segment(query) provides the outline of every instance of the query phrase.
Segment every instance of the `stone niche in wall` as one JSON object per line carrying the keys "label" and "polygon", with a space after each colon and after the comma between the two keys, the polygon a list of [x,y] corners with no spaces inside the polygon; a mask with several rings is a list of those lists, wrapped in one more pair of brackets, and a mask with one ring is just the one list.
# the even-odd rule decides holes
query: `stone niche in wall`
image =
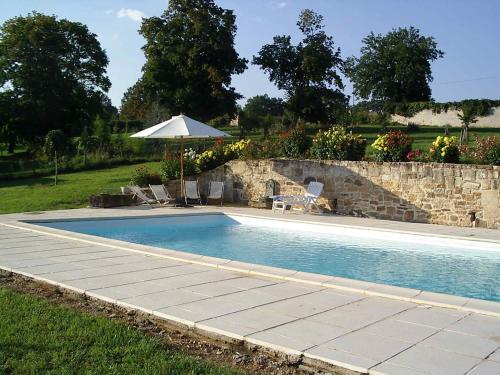
{"label": "stone niche in wall", "polygon": [[209,180],[225,181],[225,201],[243,203],[264,197],[267,180],[275,180],[278,194],[302,194],[310,181],[319,181],[326,184],[319,203],[326,209],[342,215],[352,215],[392,220],[432,223],[460,226],[472,226],[472,220],[478,227],[500,228],[500,184],[499,179],[500,167],[492,166],[421,163],[383,163],[367,162],[273,159],[269,160],[232,161],[200,176],[200,183],[208,185]]}

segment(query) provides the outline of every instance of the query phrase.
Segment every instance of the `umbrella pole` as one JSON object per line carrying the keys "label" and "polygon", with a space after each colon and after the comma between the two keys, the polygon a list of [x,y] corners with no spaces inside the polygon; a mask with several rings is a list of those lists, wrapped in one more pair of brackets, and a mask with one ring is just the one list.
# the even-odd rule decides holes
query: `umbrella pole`
{"label": "umbrella pole", "polygon": [[184,152],[183,143],[183,136],[181,136],[180,139],[180,183],[180,195],[179,195],[181,198],[182,199],[184,191],[184,186],[183,188],[184,183],[184,179],[183,162],[183,156]]}

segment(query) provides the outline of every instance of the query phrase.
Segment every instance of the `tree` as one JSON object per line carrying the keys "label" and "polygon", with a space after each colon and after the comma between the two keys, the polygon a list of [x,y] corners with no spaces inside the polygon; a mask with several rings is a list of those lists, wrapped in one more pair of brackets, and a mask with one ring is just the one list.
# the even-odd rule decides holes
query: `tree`
{"label": "tree", "polygon": [[264,132],[264,136],[268,136],[268,131],[275,121],[276,117],[280,117],[283,116],[284,110],[284,104],[282,98],[273,98],[266,95],[259,95],[249,98],[245,104],[244,111],[247,117],[254,123],[254,127],[258,127],[262,128]]}
{"label": "tree", "polygon": [[54,185],[57,185],[58,169],[58,159],[68,150],[69,144],[69,139],[62,130],[56,129],[58,130],[52,130],[48,132],[45,138],[44,151],[48,158],[53,158],[54,162],[55,169],[54,178]]}
{"label": "tree", "polygon": [[149,109],[149,106],[146,100],[144,87],[142,81],[143,80],[139,80],[125,92],[123,97],[121,101],[120,115],[127,120],[143,120],[145,117]]}
{"label": "tree", "polygon": [[345,107],[347,103],[346,98],[342,91],[344,87],[339,74],[343,67],[343,60],[341,59],[340,48],[335,48],[333,38],[327,35],[323,29],[323,16],[307,9],[301,12],[297,24],[300,30],[304,35],[304,39],[296,45],[291,44],[291,37],[286,35],[274,36],[272,44],[266,44],[260,50],[257,56],[253,56],[253,64],[259,65],[269,76],[271,81],[276,84],[278,88],[285,91],[288,100],[287,107],[295,116],[296,122],[300,117],[307,121],[318,122],[336,122],[336,110],[340,107]]}
{"label": "tree", "polygon": [[111,128],[109,123],[105,121],[99,116],[97,116],[93,124],[94,130],[94,134],[98,141],[99,146],[99,150],[101,154],[107,149],[108,151],[111,140]]}
{"label": "tree", "polygon": [[107,97],[105,93],[110,88],[110,82],[106,75],[108,60],[95,35],[83,24],[33,12],[24,17],[20,16],[6,21],[0,28],[0,90],[14,99],[13,117],[10,122],[15,136],[29,143],[37,143],[50,129],[59,128],[69,135],[78,135],[84,126],[90,122],[95,116],[105,110]]}
{"label": "tree", "polygon": [[468,133],[469,125],[477,122],[477,115],[474,106],[470,105],[464,104],[461,109],[463,114],[457,114],[462,123],[462,127],[460,137],[460,146],[467,143],[468,139]]}
{"label": "tree", "polygon": [[262,95],[257,95],[249,98],[245,105],[245,110],[257,116],[263,117],[267,115],[278,117],[283,115],[284,111],[284,104],[282,98],[276,98],[270,97],[266,94]]}
{"label": "tree", "polygon": [[144,102],[148,105],[156,101],[171,114],[186,113],[205,122],[226,113],[232,115],[236,110],[236,100],[242,97],[230,86],[232,74],[241,74],[246,68],[246,60],[239,57],[234,47],[234,39],[236,31],[235,16],[231,10],[224,9],[216,5],[213,0],[170,0],[168,8],[160,17],[152,17],[144,19],[139,33],[147,40],[143,48],[146,60],[140,82],[129,94],[122,108],[127,107],[129,98],[133,98],[139,109]]}
{"label": "tree", "polygon": [[434,38],[420,35],[420,31],[414,27],[394,29],[385,36],[380,34],[376,35],[372,32],[364,39],[360,58],[353,57],[346,60],[346,73],[353,82],[355,94],[364,99],[372,99],[395,103],[419,101],[427,101],[431,99],[431,90],[428,83],[432,81],[431,63],[445,54],[437,48],[437,44]]}

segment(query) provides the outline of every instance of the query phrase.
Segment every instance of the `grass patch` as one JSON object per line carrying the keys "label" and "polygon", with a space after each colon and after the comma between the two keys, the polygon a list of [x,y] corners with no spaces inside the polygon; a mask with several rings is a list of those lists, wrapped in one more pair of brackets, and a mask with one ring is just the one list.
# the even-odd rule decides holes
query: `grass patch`
{"label": "grass patch", "polygon": [[33,296],[18,293],[6,288],[0,288],[0,373],[33,374],[207,374],[238,374],[235,371],[204,360],[200,360],[183,353],[162,348],[158,339],[146,336],[122,323],[101,317],[84,314],[72,309],[55,305]]}
{"label": "grass patch", "polygon": [[2,201],[0,208],[0,213],[6,213],[49,210],[84,207],[88,205],[88,199],[91,194],[119,192],[119,187],[128,184],[134,170],[140,166],[145,166],[153,170],[158,170],[160,163],[156,162],[150,162],[141,164],[124,166],[99,170],[79,172],[63,174],[58,176],[58,186],[53,186],[53,177],[42,177],[0,182],[0,194]]}

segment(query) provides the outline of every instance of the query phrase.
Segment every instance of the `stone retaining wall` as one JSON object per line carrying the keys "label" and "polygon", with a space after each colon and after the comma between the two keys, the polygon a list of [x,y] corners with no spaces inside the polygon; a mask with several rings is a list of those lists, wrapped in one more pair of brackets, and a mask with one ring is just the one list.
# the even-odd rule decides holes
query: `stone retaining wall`
{"label": "stone retaining wall", "polygon": [[394,220],[433,223],[460,226],[472,226],[471,216],[476,218],[476,226],[500,229],[500,184],[499,179],[500,167],[490,166],[419,163],[381,163],[369,162],[290,160],[277,159],[273,160],[243,161],[232,161],[200,176],[200,185],[203,191],[209,180],[225,181],[225,200],[232,202],[240,202],[256,200],[264,195],[266,181],[271,179],[277,182],[278,194],[301,194],[309,181],[316,180],[326,184],[320,202],[326,208],[339,214],[352,215]]}

